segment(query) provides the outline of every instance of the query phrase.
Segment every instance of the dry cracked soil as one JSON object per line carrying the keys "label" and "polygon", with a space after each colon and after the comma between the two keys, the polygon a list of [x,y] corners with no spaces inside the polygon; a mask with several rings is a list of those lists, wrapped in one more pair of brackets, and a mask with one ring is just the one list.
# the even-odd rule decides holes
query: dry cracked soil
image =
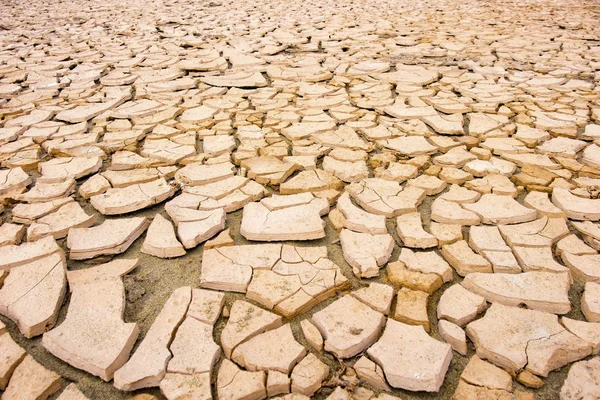
{"label": "dry cracked soil", "polygon": [[600,32],[600,5],[594,0],[503,0],[261,1],[108,0],[104,2],[43,0],[34,3],[0,0],[0,399],[260,400],[264,398],[354,400],[427,399],[600,400]]}

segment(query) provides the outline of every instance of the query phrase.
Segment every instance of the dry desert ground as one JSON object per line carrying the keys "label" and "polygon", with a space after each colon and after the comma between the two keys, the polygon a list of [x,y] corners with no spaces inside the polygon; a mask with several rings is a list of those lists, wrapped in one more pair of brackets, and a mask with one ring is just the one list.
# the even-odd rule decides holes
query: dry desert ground
{"label": "dry desert ground", "polygon": [[600,400],[600,2],[593,0],[380,0],[244,0],[35,0],[0,0],[0,399],[5,400],[153,400],[368,399],[541,400]]}

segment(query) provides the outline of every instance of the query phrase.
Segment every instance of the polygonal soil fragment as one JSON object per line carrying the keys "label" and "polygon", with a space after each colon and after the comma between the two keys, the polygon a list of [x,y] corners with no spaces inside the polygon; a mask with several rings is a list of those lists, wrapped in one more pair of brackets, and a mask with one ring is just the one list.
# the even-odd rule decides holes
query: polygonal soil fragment
{"label": "polygonal soil fragment", "polygon": [[571,319],[570,318],[562,317],[560,321],[561,323],[567,330],[583,340],[584,341],[590,343],[593,347],[592,353],[597,355],[600,351],[600,323],[589,322]]}
{"label": "polygonal soil fragment", "polygon": [[403,286],[411,289],[423,291],[431,294],[442,286],[443,282],[441,277],[439,275],[432,273],[424,273],[417,271],[410,270],[402,261],[396,261],[388,264],[386,268],[387,276],[391,283],[399,284]]}
{"label": "polygonal soil fragment", "polygon": [[157,168],[146,168],[128,169],[122,170],[115,168],[116,169],[111,169],[101,173],[101,176],[108,180],[113,188],[117,189],[122,188],[126,188],[132,185],[147,183],[158,180],[162,175]]}
{"label": "polygonal soil fragment", "polygon": [[[479,357],[484,358],[501,367],[515,371],[522,369],[527,365],[530,356],[528,352],[529,346],[533,341],[538,340],[545,342],[556,335],[567,331],[558,322],[556,315],[546,313],[538,311],[505,306],[495,302],[488,310],[483,318],[470,323],[466,329],[469,336],[474,343]],[[588,350],[591,354],[591,344]],[[564,354],[562,351],[557,354]]]}
{"label": "polygonal soil fragment", "polygon": [[58,312],[66,292],[66,262],[64,258],[64,254],[60,251],[16,267],[12,267],[0,291],[0,313],[15,321],[21,332],[25,337],[30,338],[41,334],[54,325],[58,317]]}
{"label": "polygonal soil fragment", "polygon": [[472,385],[486,387],[492,389],[499,389],[511,392],[512,390],[512,378],[506,371],[492,364],[481,359],[477,355],[473,355],[459,378]]}
{"label": "polygonal soil fragment", "polygon": [[320,331],[325,340],[325,350],[333,353],[340,358],[349,358],[359,353],[371,345],[377,338],[385,324],[385,317],[380,313],[372,309],[352,296],[344,296],[312,316],[312,321]]}
{"label": "polygonal soil fragment", "polygon": [[358,203],[366,211],[390,217],[416,211],[416,207],[422,202],[425,197],[425,193],[422,189],[416,188],[403,188],[396,182],[389,181],[378,178],[369,178],[357,183],[353,183],[346,188],[348,192]]}
{"label": "polygonal soil fragment", "polygon": [[483,297],[490,303],[498,302],[506,305],[515,306],[523,304],[529,308],[556,314],[565,314],[570,311],[571,305],[568,296],[571,281],[569,276],[564,273],[560,274],[536,271],[519,274],[495,274],[473,273],[467,275],[461,284],[470,291]]}
{"label": "polygonal soil fragment", "polygon": [[547,193],[536,191],[530,191],[527,195],[524,200],[524,205],[528,206],[537,210],[538,215],[544,215],[550,217],[566,217],[566,214],[560,209],[553,204],[548,197]]}
{"label": "polygonal soil fragment", "polygon": [[122,253],[146,230],[150,223],[146,218],[134,217],[135,218],[111,219],[107,219],[100,225],[90,228],[74,228],[70,229],[67,239],[67,246],[70,250],[69,257],[71,259],[77,260],[93,258],[99,255],[105,254],[109,255]]}
{"label": "polygonal soil fragment", "polygon": [[309,193],[295,195],[277,196],[261,200],[260,202],[247,204],[244,208],[240,232],[245,237],[250,240],[263,241],[304,240],[320,239],[326,235],[324,230],[325,222],[320,218],[329,212],[329,204],[326,199],[315,198]]}
{"label": "polygonal soil fragment", "polygon": [[560,391],[560,400],[585,399],[591,399],[600,397],[600,357],[595,357],[589,360],[577,362],[570,369],[567,377]]}
{"label": "polygonal soil fragment", "polygon": [[114,384],[117,389],[131,391],[146,387],[157,386],[165,376],[168,362],[172,357],[169,345],[173,339],[174,332],[184,318],[192,298],[190,287],[175,289],[156,318],[143,340],[127,363],[114,373]]}
{"label": "polygonal soil fragment", "polygon": [[52,235],[56,240],[67,236],[69,229],[74,228],[86,228],[92,226],[96,221],[96,216],[87,214],[77,202],[67,202],[57,210],[49,214],[42,217],[31,224],[27,230],[27,236],[29,241],[36,240],[45,236]]}
{"label": "polygonal soil fragment", "polygon": [[167,212],[177,227],[177,235],[183,246],[187,249],[193,248],[206,241],[225,228],[225,211],[222,209],[217,209],[210,211],[203,211],[171,204],[167,203],[165,207]]}
{"label": "polygonal soil fragment", "polygon": [[20,203],[14,206],[12,211],[13,213],[12,218],[14,222],[28,225],[32,224],[36,220],[45,216],[55,211],[67,203],[76,201],[71,197],[67,197],[45,202],[28,204]]}
{"label": "polygonal soil fragment", "polygon": [[186,253],[183,247],[176,237],[175,232],[171,223],[161,215],[157,214],[154,218],[147,231],[146,238],[144,241],[141,252],[161,258],[169,258],[182,256]]}
{"label": "polygonal soil fragment", "polygon": [[29,203],[37,203],[50,201],[65,197],[72,193],[75,189],[76,183],[74,179],[67,179],[57,183],[46,183],[38,182],[28,191],[22,194],[14,195],[15,199]]}
{"label": "polygonal soil fragment", "polygon": [[[136,323],[125,323],[122,319],[125,303],[125,294],[123,282],[120,277],[116,277],[94,283],[78,284],[72,288],[71,299],[66,319],[57,327],[43,336],[42,343],[47,350],[57,357],[77,368],[82,369],[107,381],[111,380],[115,371],[119,369],[127,360],[139,333],[139,329]],[[111,332],[110,336],[105,334]]]}
{"label": "polygonal soil fragment", "polygon": [[2,355],[0,359],[0,390],[5,390],[16,367],[20,364],[27,354],[25,350],[15,343],[8,332],[0,332],[0,351]]}
{"label": "polygonal soil fragment", "polygon": [[450,344],[453,350],[465,356],[467,355],[467,342],[466,335],[463,329],[457,325],[451,322],[444,320],[438,320],[438,329],[440,336],[446,343]]}
{"label": "polygonal soil fragment", "polygon": [[4,246],[12,244],[20,244],[27,231],[27,227],[23,225],[13,224],[6,222],[0,225],[0,246]]}
{"label": "polygonal soil fragment", "polygon": [[212,400],[210,378],[210,373],[189,374],[167,373],[160,383],[160,388],[163,395],[170,400],[174,399],[189,398],[200,400]]}
{"label": "polygonal soil fragment", "polygon": [[404,246],[414,248],[418,248],[422,249],[434,247],[438,246],[438,241],[436,237],[425,231],[422,226],[421,215],[418,213],[411,213],[400,216],[396,218],[397,226],[397,231],[399,236],[403,242]]}
{"label": "polygonal soil fragment", "polygon": [[[398,137],[390,139],[386,139],[379,141],[381,145],[391,150],[398,152],[400,155],[412,157],[420,155],[436,153],[437,147],[428,142],[426,138],[418,136],[405,136],[403,137]],[[421,107],[409,109],[411,113],[415,111],[420,112]],[[402,115],[398,113],[397,115]]]}
{"label": "polygonal soil fragment", "polygon": [[528,343],[527,350],[528,363],[526,369],[532,373],[540,376],[547,377],[550,372],[570,363],[584,358],[592,353],[592,345],[582,340],[578,337],[570,332],[565,330],[548,338],[533,340]]}
{"label": "polygonal soil fragment", "polygon": [[305,319],[300,322],[301,329],[307,342],[315,349],[319,351],[323,350],[323,338],[321,334],[314,324],[309,321],[310,320]]}
{"label": "polygonal soil fragment", "polygon": [[247,289],[247,297],[289,318],[309,309],[323,300],[349,285],[349,282],[341,272],[340,268],[326,257],[327,253],[326,247],[294,247],[285,244],[282,248],[282,257],[271,270],[264,270],[258,269],[254,271],[252,279]]}
{"label": "polygonal soil fragment", "polygon": [[84,269],[67,271],[67,278],[69,285],[70,291],[78,284],[96,283],[101,281],[112,280],[119,277],[122,277],[136,268],[138,264],[139,259],[117,259],[106,263]]}
{"label": "polygonal soil fragment", "polygon": [[34,360],[31,355],[27,355],[14,371],[10,381],[4,392],[2,397],[8,399],[46,399],[60,389],[61,385],[61,377],[57,374],[49,370]]}
{"label": "polygonal soil fragment", "polygon": [[464,209],[457,203],[445,200],[441,197],[437,197],[434,201],[431,207],[431,219],[437,222],[446,224],[469,225],[479,225],[481,221],[479,216],[474,212]]}
{"label": "polygonal soil fragment", "polygon": [[500,233],[498,227],[494,226],[471,226],[469,234],[469,246],[485,258],[492,264],[494,272],[499,273],[517,273],[521,272],[521,268],[513,254],[510,247],[506,244]]}
{"label": "polygonal soil fragment", "polygon": [[241,164],[242,167],[247,169],[247,176],[262,184],[269,184],[273,185],[282,184],[295,171],[299,168],[298,164],[291,162],[284,162],[273,156],[261,156],[244,160]]}
{"label": "polygonal soil fragment", "polygon": [[450,345],[438,341],[430,337],[421,326],[412,326],[388,319],[386,327],[382,336],[372,347],[367,350],[367,354],[381,366],[390,385],[394,387],[414,391],[438,392],[442,384],[452,358],[452,351]]}
{"label": "polygonal soil fragment", "polygon": [[116,188],[108,189],[105,193],[90,197],[91,204],[104,215],[115,215],[128,213],[152,206],[161,202],[173,196],[176,191],[175,187],[169,184],[162,178],[155,181],[133,185],[123,188]]}
{"label": "polygonal soil fragment", "polygon": [[523,271],[542,271],[554,273],[563,273],[570,272],[568,268],[560,264],[554,260],[551,246],[543,247],[530,247],[514,246],[513,249],[515,256],[521,266]]}
{"label": "polygonal soil fragment", "polygon": [[232,176],[234,167],[231,163],[223,163],[212,165],[204,165],[195,163],[186,166],[177,171],[175,175],[176,180],[183,185],[189,185],[193,186],[205,184],[217,181]]}
{"label": "polygonal soil fragment", "polygon": [[263,332],[280,327],[283,322],[282,317],[262,309],[244,301],[236,301],[231,308],[229,319],[221,334],[221,345],[226,356],[230,358],[234,348],[239,344]]}
{"label": "polygonal soil fragment", "polygon": [[585,283],[585,288],[584,293],[581,299],[581,308],[584,315],[587,320],[591,322],[600,322],[600,284],[592,282]]}
{"label": "polygonal soil fragment", "polygon": [[394,293],[393,287],[387,285],[374,282],[367,286],[349,293],[375,310],[387,315],[390,311],[392,301]]}
{"label": "polygonal soil fragment", "polygon": [[362,356],[354,365],[353,367],[357,374],[359,378],[376,388],[387,391],[391,391],[391,389],[387,383],[385,379],[384,373],[381,367],[369,359],[365,356]]}
{"label": "polygonal soil fragment", "polygon": [[220,348],[213,340],[212,334],[213,326],[190,317],[186,317],[178,327],[173,340],[170,344],[169,349],[173,355],[167,366],[167,372],[171,373],[188,374],[195,374],[210,373],[220,353]]}
{"label": "polygonal soil fragment", "polygon": [[65,389],[57,398],[57,400],[88,400],[89,398],[84,395],[77,387],[75,383],[70,383]]}
{"label": "polygonal soil fragment", "polygon": [[347,262],[353,267],[353,271],[356,276],[365,278],[377,276],[379,273],[379,268],[387,263],[391,255],[394,248],[394,240],[392,236],[388,234],[380,234],[374,235],[367,233],[358,233],[344,228],[340,234],[340,240],[344,256]]}
{"label": "polygonal soil fragment", "polygon": [[600,200],[596,199],[588,199],[573,195],[567,188],[555,188],[552,193],[552,202],[558,207],[564,211],[570,219],[596,221],[600,220]]}
{"label": "polygonal soil fragment", "polygon": [[223,294],[225,293],[201,289],[192,289],[192,300],[187,311],[187,315],[207,324],[212,325],[216,322],[220,315],[225,299]]}
{"label": "polygonal soil fragment", "polygon": [[430,324],[427,313],[427,305],[429,295],[425,292],[417,291],[406,288],[401,288],[398,292],[395,312],[393,318],[398,321],[411,325],[421,325],[428,333],[430,330]]}
{"label": "polygonal soil fragment", "polygon": [[564,251],[562,254],[562,260],[574,276],[584,281],[600,282],[600,256],[597,254],[585,254],[580,256]]}
{"label": "polygonal soil fragment", "polygon": [[352,203],[347,192],[346,192],[337,200],[337,206],[339,210],[345,218],[344,226],[347,228],[356,232],[368,233],[373,235],[378,234],[387,234],[387,229],[385,223],[385,216],[373,214],[363,210]]}
{"label": "polygonal soil fragment", "polygon": [[37,181],[48,183],[57,183],[67,179],[78,179],[97,172],[102,167],[102,159],[99,157],[66,157],[62,158],[56,158],[46,162],[39,164],[39,169],[41,173],[41,177]]}
{"label": "polygonal soil fragment", "polygon": [[481,217],[483,223],[490,224],[510,224],[526,222],[536,219],[537,215],[537,211],[523,206],[517,202],[510,196],[500,196],[492,194],[484,194],[478,202],[471,204],[464,204],[463,207],[468,210],[474,212]]}
{"label": "polygonal soil fragment", "polygon": [[174,199],[170,204],[178,204],[183,207],[201,210],[212,210],[221,208],[226,212],[232,212],[241,208],[245,205],[253,201],[258,201],[264,196],[266,192],[263,186],[247,178],[236,175],[213,182],[195,186],[184,186],[182,195]]}
{"label": "polygonal soil fragment", "polygon": [[320,388],[323,381],[329,374],[329,367],[321,361],[313,354],[309,354],[294,367],[291,376],[291,390],[295,393],[300,393],[307,396],[311,396]]}
{"label": "polygonal soil fragment", "polygon": [[96,174],[91,177],[84,182],[79,188],[78,192],[84,199],[88,199],[94,196],[104,193],[111,188],[111,184],[105,177],[100,174]]}
{"label": "polygonal soil fragment", "polygon": [[479,295],[469,291],[459,284],[454,284],[445,290],[440,299],[437,308],[437,314],[438,318],[446,319],[460,326],[463,326],[470,322],[488,306],[485,299]]}
{"label": "polygonal soil fragment", "polygon": [[[341,180],[348,183],[361,181],[369,176],[369,171],[366,163],[362,160],[355,161],[351,160],[346,160],[339,156],[335,157],[330,156],[326,156],[323,160],[322,166],[325,171],[330,173]],[[335,149],[330,154],[334,153]]]}
{"label": "polygonal soil fragment", "polygon": [[403,246],[398,260],[402,262],[410,270],[428,274],[434,274],[439,275],[443,282],[448,282],[452,280],[452,269],[446,261],[434,251],[413,251]]}
{"label": "polygonal soil fragment", "polygon": [[260,72],[241,72],[228,74],[221,76],[215,76],[203,78],[201,81],[211,86],[238,87],[244,88],[249,87],[259,87],[266,86],[267,82]]}
{"label": "polygonal soil fragment", "polygon": [[290,325],[286,324],[278,328],[260,334],[250,339],[236,347],[231,356],[232,360],[240,365],[250,371],[256,371],[261,370],[268,371],[273,370],[288,374],[291,372],[295,364],[306,355],[306,349],[296,341],[292,333]]}
{"label": "polygonal soil fragment", "polygon": [[280,258],[282,246],[279,244],[262,244],[258,245],[230,246],[222,248],[216,248],[205,251],[203,255],[200,286],[212,289],[230,291],[245,292],[253,274],[253,269],[261,269],[270,270]]}
{"label": "polygonal soil fragment", "polygon": [[464,276],[470,273],[476,272],[491,273],[492,271],[492,266],[487,260],[478,254],[477,254],[471,249],[466,241],[462,240],[449,245],[442,246],[442,254],[444,257],[456,271],[459,275]]}
{"label": "polygonal soil fragment", "polygon": [[236,364],[224,358],[219,370],[217,381],[217,390],[219,399],[228,400],[258,400],[266,398],[265,377],[265,372],[261,371],[251,372],[245,371],[237,367]]}
{"label": "polygonal soil fragment", "polygon": [[196,154],[196,149],[194,145],[190,145],[180,144],[165,138],[166,139],[146,140],[144,143],[143,147],[140,151],[140,154],[151,159],[160,161],[169,164],[175,164],[185,158]]}
{"label": "polygonal soil fragment", "polygon": [[11,244],[0,247],[2,255],[0,259],[0,270],[8,270],[14,267],[22,265],[50,255],[57,252],[62,254],[62,250],[55,241],[53,237],[45,237],[45,238],[32,242],[26,242],[19,245],[15,245]]}
{"label": "polygonal soil fragment", "polygon": [[319,169],[311,170],[302,171],[296,175],[282,183],[281,184],[279,189],[280,195],[293,194],[305,192],[312,192],[331,189],[340,189],[343,187],[343,183],[339,179],[327,172]]}
{"label": "polygonal soil fragment", "polygon": [[21,193],[32,181],[31,177],[26,173],[24,172],[22,168],[18,167],[17,168],[0,170],[0,198],[3,198],[11,194]]}
{"label": "polygonal soil fragment", "polygon": [[484,386],[479,386],[470,384],[460,378],[457,388],[453,395],[453,398],[460,399],[493,399],[522,400],[529,400],[534,399],[529,392],[515,391],[515,394],[502,389],[495,389]]}

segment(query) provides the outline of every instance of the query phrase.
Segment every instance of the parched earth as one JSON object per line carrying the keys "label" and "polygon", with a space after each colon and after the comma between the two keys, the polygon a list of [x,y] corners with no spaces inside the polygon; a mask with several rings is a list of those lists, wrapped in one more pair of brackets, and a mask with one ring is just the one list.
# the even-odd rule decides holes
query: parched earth
{"label": "parched earth", "polygon": [[2,400],[22,399],[253,400],[268,398],[303,399],[562,399],[600,399],[600,5],[596,0],[448,1],[437,0],[243,1],[11,1],[0,1],[0,391]]}

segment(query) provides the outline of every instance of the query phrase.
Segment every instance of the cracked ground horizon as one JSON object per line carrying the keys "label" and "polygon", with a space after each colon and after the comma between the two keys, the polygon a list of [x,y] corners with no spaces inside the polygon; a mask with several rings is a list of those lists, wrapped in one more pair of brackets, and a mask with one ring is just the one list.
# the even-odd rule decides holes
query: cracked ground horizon
{"label": "cracked ground horizon", "polygon": [[305,1],[155,0],[133,1],[40,0],[34,3],[0,0],[0,399],[113,400],[407,399],[600,400],[600,37],[600,3],[590,0],[466,0]]}

